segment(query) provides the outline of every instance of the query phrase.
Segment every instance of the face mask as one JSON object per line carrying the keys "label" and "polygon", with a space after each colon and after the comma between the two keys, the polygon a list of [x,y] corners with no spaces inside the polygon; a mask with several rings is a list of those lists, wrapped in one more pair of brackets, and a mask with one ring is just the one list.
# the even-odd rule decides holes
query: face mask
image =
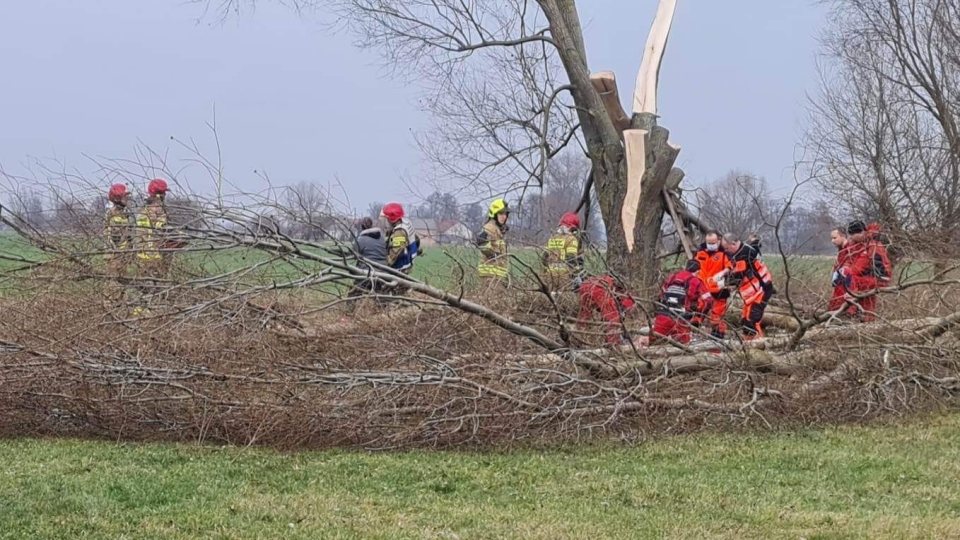
{"label": "face mask", "polygon": [[713,252],[718,251],[720,246],[719,244],[707,244],[707,247],[706,245],[708,251]]}

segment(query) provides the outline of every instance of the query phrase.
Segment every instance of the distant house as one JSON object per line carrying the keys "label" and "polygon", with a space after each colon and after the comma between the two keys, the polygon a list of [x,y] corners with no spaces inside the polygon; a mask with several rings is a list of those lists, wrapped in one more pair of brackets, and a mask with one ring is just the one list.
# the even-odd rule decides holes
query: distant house
{"label": "distant house", "polygon": [[471,242],[473,238],[473,234],[466,225],[461,222],[455,221],[446,221],[440,222],[432,219],[410,218],[411,223],[414,227],[421,239],[422,245],[426,246],[447,245],[461,245]]}
{"label": "distant house", "polygon": [[440,232],[440,236],[439,243],[452,245],[472,243],[474,236],[473,232],[463,223],[458,221],[446,221],[438,223],[438,228]]}

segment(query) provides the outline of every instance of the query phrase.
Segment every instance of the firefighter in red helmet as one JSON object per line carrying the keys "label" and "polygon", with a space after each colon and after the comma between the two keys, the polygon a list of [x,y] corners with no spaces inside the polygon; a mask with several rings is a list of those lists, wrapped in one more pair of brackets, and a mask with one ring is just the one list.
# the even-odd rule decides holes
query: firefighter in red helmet
{"label": "firefighter in red helmet", "polygon": [[[105,255],[106,269],[109,277],[117,279],[125,277],[128,268],[132,260],[132,230],[129,206],[130,193],[124,184],[113,184],[108,191],[108,199],[110,206],[106,214],[104,235],[106,239],[108,251]],[[113,300],[122,300],[122,287],[118,284],[108,285],[107,298]]]}
{"label": "firefighter in red helmet", "polygon": [[406,219],[403,207],[398,203],[389,203],[382,208],[381,215],[389,224],[386,243],[388,265],[395,269],[407,274],[411,272],[416,258],[422,253],[419,238],[412,224]]}
{"label": "firefighter in red helmet", "polygon": [[577,214],[571,212],[563,215],[559,223],[556,233],[548,240],[546,248],[542,256],[542,262],[546,272],[547,281],[554,292],[569,289],[577,290],[583,278],[584,267],[583,248],[580,231],[581,221]]}
{"label": "firefighter in red helmet", "polygon": [[167,214],[164,201],[169,188],[165,180],[155,179],[149,182],[147,191],[148,195],[145,205],[137,215],[136,221],[138,244],[138,263],[141,275],[148,277],[162,277],[166,271],[165,259],[161,250],[163,243],[162,236],[167,224]]}

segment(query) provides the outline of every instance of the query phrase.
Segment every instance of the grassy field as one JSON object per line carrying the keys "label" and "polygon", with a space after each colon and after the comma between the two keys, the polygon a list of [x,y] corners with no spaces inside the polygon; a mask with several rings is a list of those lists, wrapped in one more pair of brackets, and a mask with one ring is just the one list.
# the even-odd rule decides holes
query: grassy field
{"label": "grassy field", "polygon": [[[454,288],[464,275],[469,286],[476,280],[475,269],[478,259],[477,250],[471,247],[428,247],[425,256],[417,260],[413,276],[441,288]],[[177,257],[181,265],[185,265],[189,271],[207,275],[216,275],[237,270],[271,260],[268,253],[252,249],[229,249],[213,253],[205,252],[185,252]],[[319,270],[319,265],[305,261],[294,264],[282,261],[274,261],[259,267],[253,272],[243,275],[246,280],[265,282],[279,282],[302,277],[304,273]],[[21,257],[31,260],[40,260],[44,257],[41,252],[9,233],[0,233],[0,272],[23,266],[18,262],[12,261],[9,257]],[[828,279],[832,260],[828,257],[801,257],[790,259],[790,267],[794,278],[803,281]],[[535,248],[516,248],[514,254],[520,262],[515,262],[513,273],[515,278],[530,274],[521,265],[526,264],[536,271],[540,271],[539,254]],[[766,261],[776,279],[782,283],[784,276],[784,264],[780,257],[772,253],[766,256]],[[592,254],[587,257],[588,272],[599,273],[605,269],[599,254]],[[681,263],[671,258],[664,261],[665,268],[670,269]]]}
{"label": "grassy field", "polygon": [[904,426],[829,429],[825,431],[759,436],[708,435],[664,439],[633,448],[613,447],[496,454],[414,452],[391,454],[336,452],[278,454],[267,450],[94,442],[21,440],[0,442],[0,538],[305,538],[532,538],[555,539],[578,538],[960,538],[960,415]]}

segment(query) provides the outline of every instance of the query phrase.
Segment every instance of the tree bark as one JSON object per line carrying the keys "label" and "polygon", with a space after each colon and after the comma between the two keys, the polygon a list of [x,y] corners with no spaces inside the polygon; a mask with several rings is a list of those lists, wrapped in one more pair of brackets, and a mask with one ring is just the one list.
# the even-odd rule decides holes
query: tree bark
{"label": "tree bark", "polygon": [[[633,228],[633,251],[628,244],[621,219],[627,188],[627,172],[626,155],[619,132],[590,76],[574,0],[537,0],[550,24],[552,38],[556,42],[558,53],[574,89],[572,95],[576,105],[593,170],[595,189],[606,229],[608,242],[607,262],[610,269],[644,292],[656,288],[660,277],[658,252],[664,207],[661,195],[680,149],[667,141],[669,132],[656,124],[656,115],[648,112],[634,114],[630,124],[631,129],[646,130],[646,166],[643,176],[640,200],[636,209],[637,220]],[[605,84],[603,89],[610,92],[609,84]]]}

